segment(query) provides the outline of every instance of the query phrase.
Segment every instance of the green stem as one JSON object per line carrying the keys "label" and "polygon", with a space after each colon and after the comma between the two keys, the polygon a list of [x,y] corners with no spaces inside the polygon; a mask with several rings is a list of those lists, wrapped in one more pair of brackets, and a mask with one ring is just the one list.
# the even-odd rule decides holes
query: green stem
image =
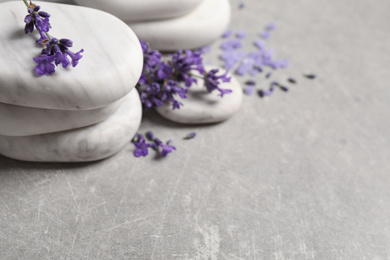
{"label": "green stem", "polygon": [[45,32],[45,33],[49,40],[51,40],[52,39],[50,35],[49,36],[48,32]]}
{"label": "green stem", "polygon": [[23,0],[23,1],[25,4],[28,9],[29,4],[28,4],[27,0]]}

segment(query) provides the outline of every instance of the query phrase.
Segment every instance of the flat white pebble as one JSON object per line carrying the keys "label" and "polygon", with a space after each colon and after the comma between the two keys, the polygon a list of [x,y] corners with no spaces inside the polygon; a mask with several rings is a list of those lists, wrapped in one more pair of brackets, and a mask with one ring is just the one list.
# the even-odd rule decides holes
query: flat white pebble
{"label": "flat white pebble", "polygon": [[[199,5],[203,0],[131,0],[109,0],[111,1],[103,0],[74,0],[77,4],[93,8],[96,8],[110,13],[125,21],[129,22],[150,20],[163,19],[181,16],[191,11]],[[211,1],[209,0],[204,0],[205,1]]]}
{"label": "flat white pebble", "polygon": [[139,78],[143,64],[143,55],[139,40],[131,29],[117,17],[99,10],[78,6],[35,1],[34,3],[41,6],[41,10],[51,14],[50,21],[52,28],[49,33],[54,37],[72,39],[74,46],[70,49],[75,52],[84,49],[83,57],[75,68],[70,67],[64,70],[61,66],[56,68],[56,72],[51,75],[37,76],[34,70],[36,64],[33,60],[34,56],[39,56],[42,48],[35,43],[39,35],[36,30],[31,34],[24,35],[24,19],[27,13],[26,7],[22,1],[13,1],[0,4],[0,70],[0,102],[9,104],[40,108],[71,110],[86,109],[92,109],[105,106],[123,97],[133,89]]}
{"label": "flat white pebble", "polygon": [[145,41],[150,43],[151,48],[166,51],[172,51],[180,49],[192,49],[201,47],[210,44],[222,35],[229,25],[230,19],[230,5],[229,0],[204,0],[200,5],[191,12],[189,14],[176,18],[154,21],[150,21],[135,23],[128,23],[129,25],[141,40]]}
{"label": "flat white pebble", "polygon": [[[233,93],[226,94],[222,97],[219,96],[219,91],[214,91],[209,93],[203,85],[204,81],[199,79],[197,84],[193,84],[188,90],[187,97],[186,99],[181,99],[177,97],[183,105],[178,109],[172,109],[172,105],[167,103],[162,106],[156,108],[156,111],[165,118],[175,122],[187,124],[193,124],[214,123],[226,120],[232,116],[241,106],[243,95],[241,86],[237,79],[234,76],[227,74],[232,77],[230,82],[225,82],[219,85],[220,88],[225,89],[231,89]],[[218,67],[206,66],[207,71]],[[217,75],[224,73],[224,69],[221,69]]]}
{"label": "flat white pebble", "polygon": [[104,121],[95,125],[72,130],[40,135],[17,137],[0,136],[0,154],[19,160],[47,162],[82,162],[99,160],[110,156],[120,151],[131,139],[135,134],[140,124],[142,116],[142,108],[138,93],[136,88],[127,95],[124,102],[114,114]]}
{"label": "flat white pebble", "polygon": [[83,127],[101,122],[114,113],[123,102],[126,97],[125,97],[107,106],[95,109],[87,110],[58,110],[34,108],[12,105],[0,103],[0,130],[0,135],[11,136],[19,136],[36,135],[67,130]]}

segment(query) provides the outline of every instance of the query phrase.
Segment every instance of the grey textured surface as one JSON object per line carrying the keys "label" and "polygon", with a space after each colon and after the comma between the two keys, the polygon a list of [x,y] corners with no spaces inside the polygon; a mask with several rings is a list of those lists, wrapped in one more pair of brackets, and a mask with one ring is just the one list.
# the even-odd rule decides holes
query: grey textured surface
{"label": "grey textured surface", "polygon": [[[234,0],[231,28],[248,30],[251,39],[270,21],[275,21],[278,27],[269,41],[277,56],[288,58],[291,62],[290,68],[277,74],[283,76],[294,76],[300,81],[287,93],[277,92],[272,98],[265,100],[255,96],[245,97],[243,106],[233,118],[221,124],[203,126],[183,126],[166,121],[154,113],[147,115],[142,122],[141,131],[152,130],[163,139],[173,139],[179,151],[163,160],[156,160],[153,156],[137,159],[132,156],[133,148],[130,144],[120,153],[106,160],[88,164],[42,164],[22,162],[0,157],[0,257],[4,259],[259,259],[390,259],[390,102],[390,52],[389,17],[390,2],[386,0],[324,1],[301,0],[293,1],[272,0],[246,1],[246,8],[238,11],[239,0]],[[319,77],[315,81],[304,80],[300,75],[306,71],[318,73]],[[180,139],[194,129],[198,134],[195,140],[186,141]],[[212,60],[219,54],[217,41],[208,57]],[[260,86],[267,86],[262,76],[257,78]],[[249,38],[244,48],[251,49]]]}

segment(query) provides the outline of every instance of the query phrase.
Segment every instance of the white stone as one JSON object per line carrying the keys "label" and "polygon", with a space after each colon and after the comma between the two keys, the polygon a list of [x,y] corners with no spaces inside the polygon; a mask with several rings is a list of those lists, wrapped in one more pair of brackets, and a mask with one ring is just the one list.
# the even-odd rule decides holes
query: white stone
{"label": "white stone", "polygon": [[[47,2],[63,3],[66,4],[74,4],[74,1],[72,0],[42,0],[40,1]],[[20,4],[21,0],[0,0],[0,3],[11,1],[18,1]],[[35,3],[35,1],[31,1],[34,3]]]}
{"label": "white stone", "polygon": [[41,48],[34,42],[39,38],[36,30],[33,34],[24,35],[24,18],[27,12],[22,1],[0,3],[0,102],[10,104],[31,107],[68,110],[91,109],[105,106],[123,97],[133,89],[139,78],[142,69],[143,59],[142,50],[137,37],[127,25],[117,18],[107,13],[89,8],[61,4],[33,1],[45,11],[51,14],[50,20],[52,27],[50,34],[57,38],[68,38],[74,42],[73,51],[84,49],[83,57],[75,68],[66,68],[58,67],[53,75],[37,76],[34,70],[36,64],[32,58],[39,55]]}
{"label": "white stone", "polygon": [[[231,77],[231,82],[225,82],[219,85],[220,88],[225,89],[231,89],[233,93],[226,94],[222,97],[219,96],[219,91],[216,90],[210,93],[207,91],[203,80],[199,79],[197,84],[193,84],[188,90],[187,97],[186,99],[181,99],[178,97],[183,105],[178,109],[173,110],[171,104],[165,104],[162,106],[156,108],[157,112],[165,118],[175,122],[189,124],[213,123],[223,121],[231,117],[240,107],[242,102],[243,92],[241,85],[235,77],[230,74],[227,75]],[[218,67],[206,66],[207,71]],[[217,75],[224,73],[224,69],[221,69]]]}
{"label": "white stone", "polygon": [[129,25],[141,40],[149,42],[152,48],[165,51],[171,51],[181,49],[191,49],[198,48],[211,43],[221,36],[228,26],[230,21],[230,7],[229,0],[204,0],[198,7],[188,14],[177,18],[155,21],[150,21],[135,23],[128,23]]}
{"label": "white stone", "polygon": [[171,18],[183,15],[191,11],[199,5],[203,0],[128,0],[75,0],[76,3],[85,6],[99,9],[110,13],[125,21],[129,22],[151,20]]}
{"label": "white stone", "polygon": [[115,113],[106,120],[95,125],[77,129],[47,134],[19,137],[12,137],[0,136],[0,154],[19,160],[49,162],[71,162],[94,161],[108,157],[120,151],[131,139],[135,134],[139,127],[142,115],[142,108],[138,93],[134,88],[127,96],[124,102]]}
{"label": "white stone", "polygon": [[36,135],[78,128],[98,123],[106,119],[115,112],[122,103],[126,97],[124,97],[107,106],[89,110],[63,110],[43,109],[19,106],[0,103],[0,135],[11,136],[17,136]]}

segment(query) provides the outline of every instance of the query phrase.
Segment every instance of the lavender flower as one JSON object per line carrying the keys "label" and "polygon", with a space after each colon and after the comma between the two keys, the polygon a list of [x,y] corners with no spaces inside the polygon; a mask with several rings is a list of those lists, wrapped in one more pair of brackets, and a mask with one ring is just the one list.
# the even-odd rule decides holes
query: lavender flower
{"label": "lavender flower", "polygon": [[197,81],[198,76],[193,73],[195,71],[206,77],[200,51],[180,50],[169,56],[172,60],[164,61],[163,62],[161,53],[156,50],[150,49],[149,44],[145,42],[141,41],[141,45],[144,55],[144,65],[142,73],[136,87],[140,94],[141,101],[144,108],[151,108],[160,106],[167,102],[171,103],[173,109],[179,109],[183,104],[176,98],[187,98],[187,88]]}
{"label": "lavender flower", "polygon": [[148,154],[148,148],[151,147],[151,144],[146,143],[145,139],[143,135],[137,133],[135,137],[134,137],[132,141],[136,148],[134,155],[137,157],[143,156],[147,156]]}
{"label": "lavender flower", "polygon": [[198,81],[188,72],[195,70],[202,74],[204,73],[204,67],[203,67],[201,54],[197,52],[193,52],[190,50],[179,50],[175,54],[171,55],[172,59],[171,63],[174,71],[173,72],[178,81],[182,81],[185,82],[185,86],[189,87]]}
{"label": "lavender flower", "polygon": [[43,54],[39,57],[34,57],[33,60],[38,64],[35,69],[36,72],[40,75],[49,75],[55,72],[55,67],[52,63],[55,59],[56,57],[52,55],[53,56],[49,56],[45,54]]}
{"label": "lavender flower", "polygon": [[217,90],[220,92],[220,96],[223,97],[224,94],[227,94],[232,92],[232,90],[228,89],[223,89],[219,88],[220,81],[223,82],[230,82],[231,78],[232,77],[227,77],[228,71],[225,72],[225,74],[218,76],[216,75],[219,70],[217,69],[213,69],[205,75],[204,83],[208,91],[211,92],[215,90]]}
{"label": "lavender flower", "polygon": [[165,157],[174,150],[176,150],[176,147],[172,145],[170,145],[171,141],[170,139],[165,145],[160,139],[156,138],[154,140],[154,149],[155,149],[160,152],[161,156]]}
{"label": "lavender flower", "polygon": [[70,63],[68,56],[70,57],[72,66],[75,67],[83,56],[80,54],[85,51],[82,49],[75,53],[68,49],[73,46],[73,42],[68,39],[60,39],[59,41],[55,38],[50,36],[48,33],[51,27],[49,19],[50,15],[46,12],[40,11],[40,7],[34,4],[30,1],[29,5],[26,0],[24,0],[28,13],[24,20],[26,24],[24,30],[26,34],[34,32],[34,26],[41,37],[36,42],[41,44],[44,47],[39,57],[34,57],[33,60],[38,64],[35,68],[35,71],[40,75],[49,75],[55,73],[55,68],[54,63],[57,67],[61,63],[63,68],[67,68]]}

